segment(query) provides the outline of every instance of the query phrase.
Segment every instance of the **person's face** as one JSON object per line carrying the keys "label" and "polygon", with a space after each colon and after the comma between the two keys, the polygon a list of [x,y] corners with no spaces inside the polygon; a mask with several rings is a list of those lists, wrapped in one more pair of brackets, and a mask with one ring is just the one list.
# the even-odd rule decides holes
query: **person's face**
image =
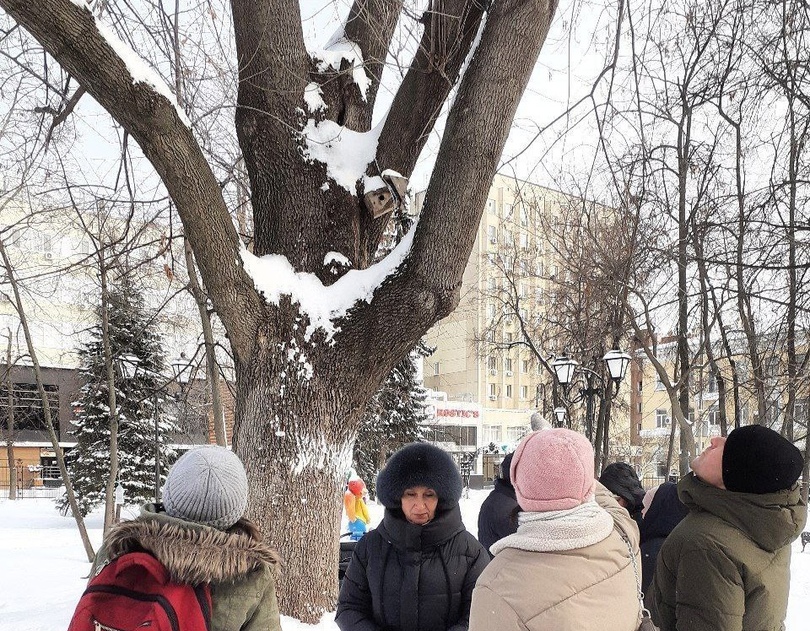
{"label": "person's face", "polygon": [[419,525],[423,525],[429,522],[434,518],[439,499],[436,493],[433,489],[423,486],[418,486],[409,488],[405,490],[401,499],[401,504],[402,510],[407,520],[411,523]]}
{"label": "person's face", "polygon": [[713,437],[709,446],[691,462],[691,467],[696,476],[708,484],[724,489],[722,474],[722,462],[724,449],[726,441],[726,437]]}

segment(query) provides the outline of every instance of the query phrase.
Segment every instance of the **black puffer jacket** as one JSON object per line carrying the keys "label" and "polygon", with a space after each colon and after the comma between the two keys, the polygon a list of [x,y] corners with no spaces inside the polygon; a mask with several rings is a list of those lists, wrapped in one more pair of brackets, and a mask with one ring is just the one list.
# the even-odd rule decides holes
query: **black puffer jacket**
{"label": "black puffer jacket", "polygon": [[650,582],[654,575],[657,556],[666,538],[680,521],[686,516],[688,510],[678,497],[677,484],[670,482],[664,482],[656,490],[649,508],[646,512],[640,528],[642,567],[642,590],[646,593]]}
{"label": "black puffer jacket", "polygon": [[435,519],[423,526],[409,523],[398,509],[386,509],[382,523],[358,542],[341,588],[337,608],[336,622],[341,631],[463,631],[467,629],[473,589],[477,579],[489,561],[489,556],[472,534],[465,530],[458,505],[437,513]]}
{"label": "black puffer jacket", "polygon": [[487,552],[493,543],[517,531],[517,516],[514,510],[518,508],[514,487],[503,479],[495,479],[494,488],[483,502],[481,506],[478,518],[478,539]]}

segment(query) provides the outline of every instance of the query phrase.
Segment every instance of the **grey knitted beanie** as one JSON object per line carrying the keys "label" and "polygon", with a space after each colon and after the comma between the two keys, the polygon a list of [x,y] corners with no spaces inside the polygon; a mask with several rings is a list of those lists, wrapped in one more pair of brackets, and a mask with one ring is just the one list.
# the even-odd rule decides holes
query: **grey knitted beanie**
{"label": "grey knitted beanie", "polygon": [[239,458],[227,448],[213,445],[208,445],[193,449],[183,454],[169,470],[163,490],[163,504],[166,515],[223,530],[230,528],[242,517],[247,507],[248,497],[248,487],[245,469]]}

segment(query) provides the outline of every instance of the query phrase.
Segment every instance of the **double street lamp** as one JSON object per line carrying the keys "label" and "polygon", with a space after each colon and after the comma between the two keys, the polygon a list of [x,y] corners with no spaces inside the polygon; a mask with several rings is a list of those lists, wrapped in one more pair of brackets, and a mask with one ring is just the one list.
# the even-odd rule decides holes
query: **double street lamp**
{"label": "double street lamp", "polygon": [[[608,383],[602,374],[581,364],[568,356],[562,355],[552,361],[551,365],[569,403],[586,402],[586,432],[588,439],[592,439],[594,410],[593,401],[595,395],[603,401],[608,390]],[[602,359],[606,367],[608,375],[615,386],[611,394],[611,398],[616,398],[619,384],[623,379],[631,359],[630,355],[618,349],[614,349],[607,352]],[[565,407],[556,407],[554,413],[558,426],[564,425],[567,412]],[[570,396],[570,391],[574,383],[579,380],[581,385],[574,396]]]}

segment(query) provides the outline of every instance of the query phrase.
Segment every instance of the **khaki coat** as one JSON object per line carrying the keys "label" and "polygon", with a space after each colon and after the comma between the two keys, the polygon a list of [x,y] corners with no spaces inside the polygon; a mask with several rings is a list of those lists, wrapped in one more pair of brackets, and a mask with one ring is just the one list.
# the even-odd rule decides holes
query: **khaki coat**
{"label": "khaki coat", "polygon": [[596,500],[613,518],[614,528],[607,538],[595,544],[576,549],[548,552],[536,552],[510,547],[499,551],[481,575],[474,590],[469,631],[636,631],[640,622],[640,605],[636,578],[628,546],[621,533],[627,537],[632,547],[637,567],[640,572],[638,527],[625,509],[620,506],[606,488],[597,484]]}

